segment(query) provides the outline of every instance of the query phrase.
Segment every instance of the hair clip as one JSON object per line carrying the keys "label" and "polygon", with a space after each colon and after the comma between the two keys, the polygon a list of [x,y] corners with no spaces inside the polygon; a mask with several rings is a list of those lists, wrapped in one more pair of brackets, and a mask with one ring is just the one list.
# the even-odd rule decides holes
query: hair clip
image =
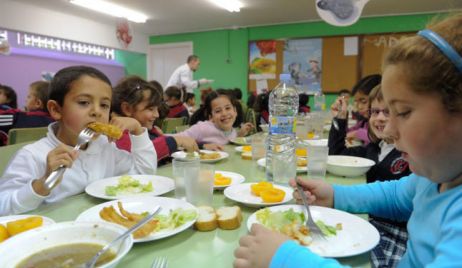
{"label": "hair clip", "polygon": [[462,58],[452,46],[443,38],[433,31],[429,30],[430,29],[426,29],[418,32],[418,34],[431,42],[450,60],[461,73],[462,73]]}

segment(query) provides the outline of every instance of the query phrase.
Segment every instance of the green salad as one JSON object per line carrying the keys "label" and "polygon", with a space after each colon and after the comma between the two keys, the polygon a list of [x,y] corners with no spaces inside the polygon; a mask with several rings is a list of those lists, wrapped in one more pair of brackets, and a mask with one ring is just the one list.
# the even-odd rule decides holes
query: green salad
{"label": "green salad", "polygon": [[108,196],[116,196],[122,194],[130,194],[137,193],[152,192],[153,190],[152,182],[145,184],[139,183],[141,182],[137,180],[128,175],[122,175],[118,180],[118,184],[115,186],[106,186],[105,189],[105,194]]}
{"label": "green salad", "polygon": [[157,226],[156,231],[167,229],[174,229],[186,223],[187,222],[195,219],[197,215],[196,211],[193,209],[188,209],[176,208],[178,209],[170,210],[170,211],[168,215],[157,215],[153,218],[159,221],[159,223]]}
{"label": "green salad", "polygon": [[[287,210],[283,211],[276,211],[272,212],[269,208],[265,208],[260,210],[256,212],[256,217],[259,222],[268,228],[273,230],[282,232],[287,226],[292,225],[303,225],[305,221],[305,214],[302,212],[296,212],[291,208]],[[336,227],[325,224],[322,220],[318,220],[315,222],[325,236],[335,236],[338,230],[341,230],[341,224],[337,224]]]}

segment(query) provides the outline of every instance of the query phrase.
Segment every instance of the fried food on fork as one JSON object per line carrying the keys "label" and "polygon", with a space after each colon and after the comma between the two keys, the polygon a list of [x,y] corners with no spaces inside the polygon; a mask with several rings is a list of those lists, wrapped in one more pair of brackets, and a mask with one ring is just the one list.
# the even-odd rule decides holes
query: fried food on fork
{"label": "fried food on fork", "polygon": [[[99,212],[101,218],[109,222],[115,223],[123,226],[127,228],[131,227],[145,217],[141,214],[127,212],[122,206],[121,202],[118,202],[118,207],[121,212],[122,216],[115,210],[113,206],[105,207]],[[158,224],[158,220],[151,220],[139,228],[138,230],[133,233],[133,237],[136,239],[145,237],[152,233],[156,228]]]}
{"label": "fried food on fork", "polygon": [[110,138],[116,140],[120,139],[123,134],[122,130],[116,126],[99,122],[93,122],[89,124],[88,123],[87,127],[98,133],[105,135]]}

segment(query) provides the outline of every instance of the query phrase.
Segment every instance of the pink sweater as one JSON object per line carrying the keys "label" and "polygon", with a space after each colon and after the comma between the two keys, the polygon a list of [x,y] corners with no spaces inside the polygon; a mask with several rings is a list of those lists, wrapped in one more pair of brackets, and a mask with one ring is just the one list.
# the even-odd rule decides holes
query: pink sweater
{"label": "pink sweater", "polygon": [[186,136],[195,139],[197,143],[206,144],[213,143],[223,145],[227,144],[231,140],[237,137],[237,133],[234,128],[230,133],[226,133],[222,130],[216,127],[214,123],[210,121],[200,121],[188,129],[182,132],[176,134],[173,136]]}

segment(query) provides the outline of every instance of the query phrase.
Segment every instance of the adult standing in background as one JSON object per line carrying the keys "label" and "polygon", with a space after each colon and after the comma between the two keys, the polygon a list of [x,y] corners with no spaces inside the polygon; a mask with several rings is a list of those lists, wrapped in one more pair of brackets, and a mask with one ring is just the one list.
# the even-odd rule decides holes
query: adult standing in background
{"label": "adult standing in background", "polygon": [[198,80],[193,80],[193,73],[198,69],[200,64],[200,60],[198,56],[194,55],[190,55],[187,59],[187,63],[180,66],[174,71],[169,80],[165,88],[167,88],[171,86],[175,86],[179,88],[185,88],[187,93],[193,93],[193,89],[199,87],[204,84],[212,83],[214,81],[203,78]]}

